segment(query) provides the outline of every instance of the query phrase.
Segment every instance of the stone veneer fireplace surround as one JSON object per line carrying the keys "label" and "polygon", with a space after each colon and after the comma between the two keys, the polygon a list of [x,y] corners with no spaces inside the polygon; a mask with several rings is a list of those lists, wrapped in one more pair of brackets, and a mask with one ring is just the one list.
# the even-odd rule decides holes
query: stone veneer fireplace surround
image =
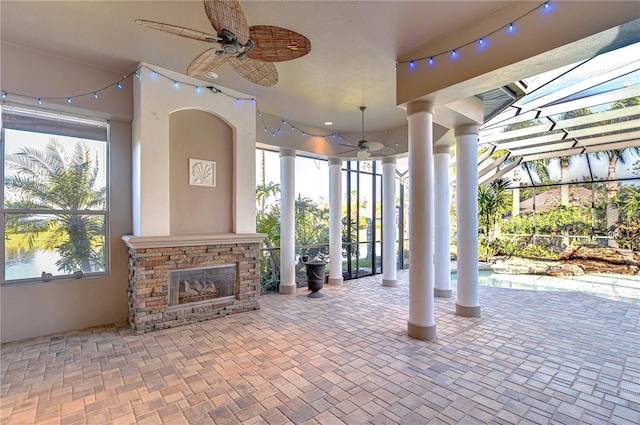
{"label": "stone veneer fireplace surround", "polygon": [[[152,331],[224,316],[230,314],[259,309],[260,278],[259,276],[260,244],[265,235],[261,234],[215,234],[209,235],[165,236],[136,237],[128,235],[122,237],[129,250],[129,323],[134,333],[141,334]],[[231,265],[236,267],[235,295],[176,305],[169,305],[169,276],[172,271],[189,270]]]}
{"label": "stone veneer fireplace surround", "polygon": [[[134,118],[132,125],[132,185],[133,236],[122,236],[129,250],[129,323],[136,334],[162,329],[259,308],[259,246],[266,235],[256,234],[255,182],[256,105],[248,101],[238,106],[236,100],[246,98],[247,94],[225,89],[226,96],[206,96],[191,90],[176,90],[173,84],[163,84],[171,80],[196,85],[202,81],[156,66],[141,63],[139,68],[140,78],[133,79]],[[169,271],[219,266],[223,264],[234,264],[237,269],[237,281],[233,295],[218,299],[201,301],[169,307]],[[216,187],[197,187],[188,184],[188,158],[199,158],[216,162],[218,175]]]}

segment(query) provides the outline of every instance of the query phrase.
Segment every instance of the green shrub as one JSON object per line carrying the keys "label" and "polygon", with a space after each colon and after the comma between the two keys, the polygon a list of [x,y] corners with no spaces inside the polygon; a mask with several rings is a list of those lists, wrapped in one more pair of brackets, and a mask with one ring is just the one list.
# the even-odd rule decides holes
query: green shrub
{"label": "green shrub", "polygon": [[620,224],[617,230],[617,237],[615,238],[621,248],[632,249],[636,251],[640,251],[640,219],[636,218],[628,218],[625,222]]}
{"label": "green shrub", "polygon": [[530,244],[525,247],[525,248],[514,253],[514,255],[531,258],[539,258],[558,259],[559,255],[542,246]]}

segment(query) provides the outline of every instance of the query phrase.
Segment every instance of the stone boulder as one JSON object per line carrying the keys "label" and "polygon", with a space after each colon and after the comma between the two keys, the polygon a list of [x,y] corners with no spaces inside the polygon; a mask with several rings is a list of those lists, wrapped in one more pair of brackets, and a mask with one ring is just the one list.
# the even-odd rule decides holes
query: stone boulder
{"label": "stone boulder", "polygon": [[595,245],[585,245],[587,244],[568,248],[560,255],[560,260],[588,260],[597,261],[614,264],[618,264],[638,266],[638,261],[634,258],[633,251],[629,249],[625,249],[609,247],[602,247]]}

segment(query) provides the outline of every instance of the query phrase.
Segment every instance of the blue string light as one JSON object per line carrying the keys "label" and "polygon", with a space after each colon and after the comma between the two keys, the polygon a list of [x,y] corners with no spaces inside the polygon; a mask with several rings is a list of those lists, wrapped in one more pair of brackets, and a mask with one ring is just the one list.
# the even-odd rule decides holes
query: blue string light
{"label": "blue string light", "polygon": [[97,99],[99,98],[99,96],[97,92],[94,92],[94,98]]}
{"label": "blue string light", "polygon": [[8,94],[7,92],[2,92],[2,99],[6,99],[7,98]]}
{"label": "blue string light", "polygon": [[516,31],[516,23],[530,14],[539,9],[545,14],[553,9],[553,3],[546,1],[513,20],[508,24],[497,29],[479,38],[473,40],[454,49],[450,50],[442,51],[436,54],[432,54],[427,56],[399,61],[396,61],[395,71],[397,71],[399,64],[408,64],[408,69],[413,69],[415,63],[423,60],[427,60],[427,65],[432,67],[435,63],[435,58],[439,56],[449,55],[451,59],[454,59],[460,55],[460,50],[465,47],[477,43],[479,49],[484,48],[490,44],[488,38],[496,33],[504,30],[505,32],[510,34]]}
{"label": "blue string light", "polygon": [[121,83],[122,82],[117,82],[117,83],[116,85],[118,89],[122,89],[123,87]]}
{"label": "blue string light", "polygon": [[179,88],[180,86],[178,82],[176,81],[175,80],[173,85],[175,88]]}
{"label": "blue string light", "polygon": [[71,104],[72,102],[72,98],[70,97],[67,98],[67,103]]}
{"label": "blue string light", "polygon": [[40,98],[38,98],[38,104],[42,105],[42,99]]}

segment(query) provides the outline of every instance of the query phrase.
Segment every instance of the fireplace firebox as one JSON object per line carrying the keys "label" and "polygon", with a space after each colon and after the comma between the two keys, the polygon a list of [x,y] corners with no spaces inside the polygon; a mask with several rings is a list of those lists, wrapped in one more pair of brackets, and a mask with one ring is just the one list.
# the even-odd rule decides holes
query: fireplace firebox
{"label": "fireplace firebox", "polygon": [[222,300],[235,297],[236,293],[237,272],[235,264],[224,264],[215,266],[169,271],[169,307],[198,302],[213,300]]}

